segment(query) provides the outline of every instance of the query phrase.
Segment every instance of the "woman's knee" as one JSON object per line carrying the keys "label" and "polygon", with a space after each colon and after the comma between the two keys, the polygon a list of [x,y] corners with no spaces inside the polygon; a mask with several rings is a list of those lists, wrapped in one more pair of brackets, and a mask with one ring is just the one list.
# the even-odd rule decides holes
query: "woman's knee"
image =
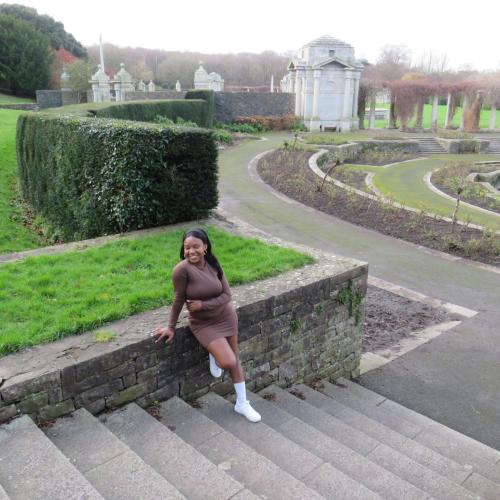
{"label": "woman's knee", "polygon": [[216,361],[219,367],[227,370],[231,370],[237,367],[239,362],[238,358],[232,353],[230,354],[228,353],[221,356],[221,359],[216,359]]}

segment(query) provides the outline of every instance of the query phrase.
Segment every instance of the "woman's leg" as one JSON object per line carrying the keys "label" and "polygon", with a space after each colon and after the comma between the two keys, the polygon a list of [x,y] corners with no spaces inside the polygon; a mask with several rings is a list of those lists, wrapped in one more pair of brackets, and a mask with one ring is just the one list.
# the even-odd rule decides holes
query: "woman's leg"
{"label": "woman's leg", "polygon": [[237,338],[236,341],[236,353],[233,347],[233,343],[229,342],[229,340],[236,336],[231,337],[215,339],[208,344],[207,349],[214,357],[218,366],[229,371],[233,382],[235,383],[244,381],[243,371],[238,357],[237,344]]}

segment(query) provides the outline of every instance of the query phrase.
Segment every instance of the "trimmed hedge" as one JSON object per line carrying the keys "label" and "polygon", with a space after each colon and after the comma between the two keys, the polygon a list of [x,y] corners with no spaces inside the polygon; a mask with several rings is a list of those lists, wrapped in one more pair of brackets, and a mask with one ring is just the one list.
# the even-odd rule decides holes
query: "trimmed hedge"
{"label": "trimmed hedge", "polygon": [[[22,194],[35,210],[58,228],[65,240],[74,240],[195,219],[204,216],[217,205],[217,150],[212,131],[189,128],[166,128],[156,124],[88,117],[89,108],[97,110],[100,116],[121,111],[107,111],[104,104],[98,105],[71,106],[45,113],[24,114],[19,117],[17,127],[17,154]],[[139,113],[157,115],[159,110],[155,105],[148,111],[142,100],[142,107],[128,106],[127,114]],[[122,106],[106,103],[108,109]]]}
{"label": "trimmed hedge", "polygon": [[99,118],[109,118],[120,119],[144,122],[154,122],[157,115],[159,115],[167,117],[175,122],[179,118],[188,121],[194,122],[201,127],[210,128],[212,120],[213,112],[210,112],[210,106],[208,100],[197,99],[192,99],[188,100],[184,99],[178,100],[169,100],[131,101],[109,105],[102,107],[91,105],[87,105],[88,112]]}
{"label": "trimmed hedge", "polygon": [[214,91],[210,90],[190,90],[186,92],[185,99],[190,100],[197,99],[206,101],[207,105],[207,114],[208,118],[206,127],[211,128],[213,125],[213,120],[215,109],[215,102]]}

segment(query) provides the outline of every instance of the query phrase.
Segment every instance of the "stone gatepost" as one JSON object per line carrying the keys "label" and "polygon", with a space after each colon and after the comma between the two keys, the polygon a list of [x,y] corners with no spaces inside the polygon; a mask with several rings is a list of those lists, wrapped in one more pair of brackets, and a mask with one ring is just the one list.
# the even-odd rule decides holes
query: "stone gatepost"
{"label": "stone gatepost", "polygon": [[154,92],[156,91],[156,87],[153,81],[151,79],[150,81],[147,87],[148,87],[148,91],[150,92]]}
{"label": "stone gatepost", "polygon": [[124,63],[121,63],[119,72],[115,76],[115,80],[111,83],[113,83],[116,97],[116,101],[126,101],[126,92],[134,92],[135,88],[132,81],[132,77],[125,69]]}
{"label": "stone gatepost", "polygon": [[182,90],[181,85],[179,80],[178,79],[175,85],[175,88],[177,92],[181,92]]}
{"label": "stone gatepost", "polygon": [[109,78],[102,69],[101,65],[98,65],[98,71],[94,74],[89,82],[92,85],[93,99],[94,102],[106,102],[111,101],[110,85]]}
{"label": "stone gatepost", "polygon": [[143,92],[147,91],[146,90],[146,85],[141,79],[141,81],[139,81],[138,85],[138,89],[136,90]]}

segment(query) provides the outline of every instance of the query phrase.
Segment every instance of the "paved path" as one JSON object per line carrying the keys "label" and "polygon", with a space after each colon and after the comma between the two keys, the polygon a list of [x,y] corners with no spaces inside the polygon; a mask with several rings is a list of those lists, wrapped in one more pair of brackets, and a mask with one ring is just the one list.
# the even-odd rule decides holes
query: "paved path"
{"label": "paved path", "polygon": [[268,141],[249,142],[236,148],[223,151],[220,156],[220,183],[221,207],[236,217],[280,238],[341,255],[368,261],[372,275],[431,296],[480,311],[474,318],[464,321],[461,325],[381,368],[365,374],[361,379],[363,385],[500,450],[500,276],[490,271],[433,255],[412,245],[348,223],[276,196],[262,182],[249,175],[248,163],[256,155],[281,143],[284,134],[270,135]]}

